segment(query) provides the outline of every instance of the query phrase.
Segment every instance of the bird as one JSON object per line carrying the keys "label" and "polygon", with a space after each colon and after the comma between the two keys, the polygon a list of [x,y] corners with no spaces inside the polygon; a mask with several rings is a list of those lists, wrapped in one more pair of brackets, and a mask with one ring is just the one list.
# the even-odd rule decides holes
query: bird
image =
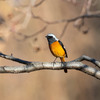
{"label": "bird", "polygon": [[[65,48],[63,44],[53,33],[50,33],[46,35],[47,41],[48,39],[49,48],[51,52],[56,58],[54,61],[58,58],[60,58],[61,62],[64,63],[65,61],[65,57],[68,58],[68,56]],[[67,69],[68,68],[64,67],[64,72],[67,73]]]}

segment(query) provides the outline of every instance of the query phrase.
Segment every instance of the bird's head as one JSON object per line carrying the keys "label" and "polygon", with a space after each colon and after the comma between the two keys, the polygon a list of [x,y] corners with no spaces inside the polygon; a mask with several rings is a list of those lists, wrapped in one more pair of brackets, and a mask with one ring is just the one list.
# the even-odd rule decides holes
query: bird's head
{"label": "bird's head", "polygon": [[49,44],[51,44],[56,41],[58,41],[58,40],[54,34],[50,33],[49,34],[48,33],[46,37],[47,39]]}

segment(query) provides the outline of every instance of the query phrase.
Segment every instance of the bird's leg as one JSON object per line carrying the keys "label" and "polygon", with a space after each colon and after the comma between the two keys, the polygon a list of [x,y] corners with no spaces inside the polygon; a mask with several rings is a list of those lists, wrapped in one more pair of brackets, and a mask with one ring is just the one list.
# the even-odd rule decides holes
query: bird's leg
{"label": "bird's leg", "polygon": [[57,58],[58,57],[56,57],[53,62],[54,64],[55,62]]}
{"label": "bird's leg", "polygon": [[57,57],[56,57],[53,62],[53,69],[54,67],[55,62],[57,58]]}

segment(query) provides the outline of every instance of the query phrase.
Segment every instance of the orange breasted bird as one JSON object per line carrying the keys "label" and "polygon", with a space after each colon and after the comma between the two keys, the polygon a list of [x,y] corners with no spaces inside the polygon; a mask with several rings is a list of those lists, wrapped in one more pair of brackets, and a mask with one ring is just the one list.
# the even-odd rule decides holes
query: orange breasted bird
{"label": "orange breasted bird", "polygon": [[[66,50],[62,42],[58,39],[57,39],[55,35],[50,33],[50,35],[49,33],[46,37],[48,41],[49,47],[52,54],[57,58],[59,57],[61,61],[61,62],[65,62],[65,57],[68,57],[67,54]],[[64,68],[64,72],[67,73],[67,68]]]}

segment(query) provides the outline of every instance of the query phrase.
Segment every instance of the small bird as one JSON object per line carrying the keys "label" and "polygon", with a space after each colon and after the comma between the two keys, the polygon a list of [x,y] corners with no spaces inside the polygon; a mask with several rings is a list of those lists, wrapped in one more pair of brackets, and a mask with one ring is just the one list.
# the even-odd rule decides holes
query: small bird
{"label": "small bird", "polygon": [[[61,62],[65,62],[65,57],[68,57],[67,54],[66,50],[62,42],[58,39],[57,39],[55,35],[51,33],[49,33],[46,37],[48,41],[49,47],[52,54],[57,58],[59,57],[61,61]],[[64,68],[64,72],[67,73],[67,68]],[[54,62],[56,60],[55,58]]]}

